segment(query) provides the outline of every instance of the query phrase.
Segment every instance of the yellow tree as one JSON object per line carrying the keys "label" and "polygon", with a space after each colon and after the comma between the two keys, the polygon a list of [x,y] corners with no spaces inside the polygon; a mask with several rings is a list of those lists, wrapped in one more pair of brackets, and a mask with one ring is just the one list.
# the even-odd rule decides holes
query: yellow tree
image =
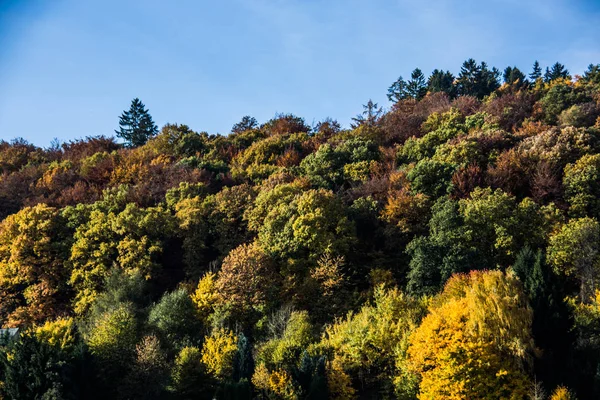
{"label": "yellow tree", "polygon": [[535,349],[531,333],[532,312],[528,306],[519,281],[513,274],[496,271],[474,271],[469,274],[454,275],[448,282],[443,291],[432,303],[429,314],[411,337],[408,352],[408,362],[410,369],[420,377],[420,399],[473,399],[480,398],[523,399],[529,387],[529,378],[526,372]]}
{"label": "yellow tree", "polygon": [[66,284],[69,272],[65,262],[68,258],[69,241],[64,222],[57,209],[40,204],[34,207],[28,207],[6,218],[0,225],[0,321],[10,326],[43,322],[47,319],[54,318],[67,311],[70,291]]}

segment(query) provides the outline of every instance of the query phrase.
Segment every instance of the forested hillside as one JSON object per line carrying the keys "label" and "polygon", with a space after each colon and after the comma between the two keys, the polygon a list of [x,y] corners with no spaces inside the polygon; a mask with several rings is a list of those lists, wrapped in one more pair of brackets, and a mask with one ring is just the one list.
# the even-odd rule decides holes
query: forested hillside
{"label": "forested hillside", "polygon": [[262,124],[247,116],[226,135],[210,135],[182,125],[165,125],[158,133],[139,99],[121,118],[122,127],[141,115],[146,135],[122,128],[117,134],[126,142],[103,135],[40,148],[19,139],[0,143],[0,326],[19,329],[17,335],[7,332],[0,337],[0,399],[376,399],[600,399],[600,65],[591,65],[583,76],[572,76],[559,62],[544,72],[538,63],[527,76],[514,66],[503,72],[468,59],[458,76],[436,69],[428,79],[417,68],[408,80],[400,78],[389,87],[390,110],[384,110],[369,100],[348,130],[331,118],[311,126],[294,114],[282,114]]}

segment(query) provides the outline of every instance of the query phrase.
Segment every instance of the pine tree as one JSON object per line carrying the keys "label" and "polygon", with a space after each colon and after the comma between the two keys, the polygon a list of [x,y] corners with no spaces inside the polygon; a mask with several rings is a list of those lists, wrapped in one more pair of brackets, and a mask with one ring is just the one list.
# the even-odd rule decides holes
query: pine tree
{"label": "pine tree", "polygon": [[556,79],[562,78],[569,79],[571,78],[568,71],[563,64],[557,62],[550,68],[546,68],[546,71],[544,75],[544,79],[546,82],[550,82]]}
{"label": "pine tree", "polygon": [[407,83],[401,76],[388,88],[388,92],[387,96],[390,101],[396,103],[407,98],[408,97],[407,88]]}
{"label": "pine tree", "polygon": [[244,116],[241,120],[241,121],[232,126],[231,132],[234,133],[240,133],[249,130],[254,129],[258,127],[258,123],[256,119],[254,117],[248,116]]}
{"label": "pine tree", "polygon": [[489,69],[486,63],[482,62],[478,65],[474,59],[469,59],[463,63],[457,82],[458,95],[467,95],[474,96],[480,99],[490,94],[499,87],[498,79],[500,75],[500,71],[496,68]]}
{"label": "pine tree", "polygon": [[420,69],[416,68],[411,74],[411,79],[408,81],[406,90],[409,97],[419,100],[425,96],[427,92],[427,86],[426,82],[425,77]]}
{"label": "pine tree", "polygon": [[365,126],[371,127],[375,125],[379,122],[383,109],[380,107],[370,99],[367,104],[363,106],[364,111],[352,119],[351,127],[354,129],[362,125],[367,125]]}
{"label": "pine tree", "polygon": [[433,93],[438,92],[445,92],[452,98],[456,96],[454,84],[455,77],[450,71],[446,71],[435,69],[432,73],[428,80],[428,91]]}
{"label": "pine tree", "polygon": [[519,86],[526,84],[526,78],[524,74],[516,67],[512,67],[508,66],[504,71],[503,78],[505,83],[510,85],[518,83]]}
{"label": "pine tree", "polygon": [[539,62],[536,60],[533,65],[533,69],[531,73],[529,74],[529,78],[530,78],[532,82],[534,82],[539,78],[541,78],[542,74],[542,69],[540,66]]}
{"label": "pine tree", "polygon": [[156,135],[158,131],[157,127],[154,123],[151,116],[143,103],[138,98],[132,99],[132,102],[129,111],[124,111],[120,117],[119,123],[120,127],[119,130],[115,130],[117,136],[123,139],[127,142],[127,146],[131,147],[135,147],[143,145],[152,137]]}

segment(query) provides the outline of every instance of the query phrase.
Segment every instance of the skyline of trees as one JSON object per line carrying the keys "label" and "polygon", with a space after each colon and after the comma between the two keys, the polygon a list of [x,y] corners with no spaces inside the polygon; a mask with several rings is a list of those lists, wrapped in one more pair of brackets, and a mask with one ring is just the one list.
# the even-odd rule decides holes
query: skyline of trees
{"label": "skyline of trees", "polygon": [[551,66],[546,81],[540,65],[535,68],[536,83],[514,65],[502,71],[469,59],[458,76],[438,70],[428,79],[417,69],[388,110],[369,100],[349,130],[330,118],[311,125],[295,114],[282,113],[263,123],[247,115],[226,136],[197,132],[186,125],[168,124],[142,144],[122,143],[111,137],[89,137],[43,149],[21,140],[0,143],[0,327],[19,327],[18,337],[0,336],[0,397],[8,399],[74,399],[79,398],[156,399],[493,398],[593,399],[600,396],[600,206],[597,200],[600,159],[600,65],[591,65],[583,76],[571,79],[564,65]]}

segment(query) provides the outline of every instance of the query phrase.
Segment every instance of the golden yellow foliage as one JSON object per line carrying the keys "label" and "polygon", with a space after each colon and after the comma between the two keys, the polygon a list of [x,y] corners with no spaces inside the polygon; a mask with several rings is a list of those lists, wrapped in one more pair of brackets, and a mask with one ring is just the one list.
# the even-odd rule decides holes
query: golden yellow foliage
{"label": "golden yellow foliage", "polygon": [[35,334],[38,340],[43,341],[53,346],[57,346],[62,350],[71,348],[75,342],[75,324],[73,318],[60,318],[54,321],[48,321],[44,324],[35,328]]}
{"label": "golden yellow foliage", "polygon": [[549,400],[576,400],[576,398],[567,388],[563,386],[558,386],[554,391],[550,397]]}
{"label": "golden yellow foliage", "polygon": [[202,362],[206,367],[208,372],[219,379],[224,379],[230,377],[233,371],[233,361],[234,355],[237,349],[237,337],[233,332],[222,329],[217,329],[205,341],[202,351]]}
{"label": "golden yellow foliage", "polygon": [[252,377],[252,384],[258,389],[268,394],[269,398],[273,398],[286,400],[299,399],[298,391],[291,376],[287,371],[280,369],[270,372],[265,365],[262,363],[257,366]]}
{"label": "golden yellow foliage", "polygon": [[204,322],[213,311],[215,305],[218,301],[219,297],[215,288],[216,274],[212,272],[208,272],[200,279],[196,291],[190,296],[201,318]]}
{"label": "golden yellow foliage", "polygon": [[465,275],[455,275],[450,279],[441,295],[435,300],[430,308],[430,313],[410,338],[410,345],[408,349],[408,365],[421,379],[419,399],[450,399],[483,398],[493,392],[497,398],[510,399],[522,399],[527,391],[529,379],[524,370],[534,349],[530,329],[532,315],[517,278],[499,271],[478,271]]}

